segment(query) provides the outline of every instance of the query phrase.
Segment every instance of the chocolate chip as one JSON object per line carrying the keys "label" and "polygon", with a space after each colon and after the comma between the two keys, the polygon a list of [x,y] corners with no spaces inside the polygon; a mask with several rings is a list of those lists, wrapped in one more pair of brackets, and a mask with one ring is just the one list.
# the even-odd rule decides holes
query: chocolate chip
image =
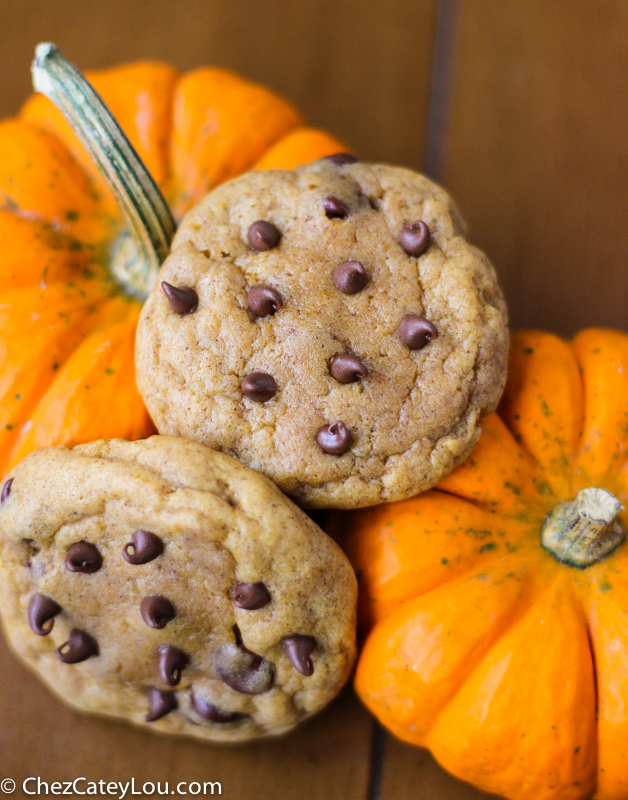
{"label": "chocolate chip", "polygon": [[45,636],[51,633],[54,626],[54,619],[62,610],[61,606],[57,604],[54,600],[42,594],[36,594],[31,599],[29,603],[28,614],[28,621],[33,632],[41,636]]}
{"label": "chocolate chip", "polygon": [[272,686],[274,674],[272,664],[262,657],[246,648],[242,643],[226,645],[217,653],[215,667],[218,677],[231,688],[241,693],[253,695],[263,693]]}
{"label": "chocolate chip", "polygon": [[145,564],[153,560],[163,553],[164,546],[162,540],[155,534],[147,531],[139,530],[132,535],[132,542],[125,545],[123,551],[123,557],[129,563],[135,565],[140,565]]}
{"label": "chocolate chip", "polygon": [[368,275],[363,263],[356,261],[346,261],[339,264],[335,269],[332,276],[334,284],[339,291],[349,295],[353,295],[359,292],[364,288],[368,281]]}
{"label": "chocolate chip", "polygon": [[426,252],[430,244],[431,237],[429,229],[425,222],[421,221],[416,221],[404,225],[399,236],[399,243],[407,254],[413,256],[419,256]]}
{"label": "chocolate chip", "polygon": [[268,589],[262,581],[255,583],[238,583],[233,592],[232,601],[239,608],[249,610],[256,610],[262,608],[270,602],[270,595]]}
{"label": "chocolate chip", "polygon": [[10,494],[12,484],[14,479],[10,477],[4,484],[0,498],[0,504],[4,504]]}
{"label": "chocolate chip", "polygon": [[273,224],[263,220],[258,220],[250,225],[247,232],[247,238],[251,248],[259,252],[267,251],[276,247],[280,241],[281,235],[279,230]]}
{"label": "chocolate chip", "polygon": [[341,455],[345,453],[350,449],[353,439],[352,435],[343,422],[337,421],[320,429],[316,437],[317,442],[321,448],[326,453],[336,455]]}
{"label": "chocolate chip", "polygon": [[331,359],[330,366],[330,372],[333,378],[342,384],[348,384],[356,381],[360,379],[365,379],[368,375],[368,369],[361,361],[354,356],[348,353],[343,353],[335,356]]}
{"label": "chocolate chip", "polygon": [[330,219],[334,219],[338,218],[343,219],[349,215],[350,211],[347,205],[335,196],[330,195],[324,198],[323,205],[326,216]]}
{"label": "chocolate chip", "polygon": [[308,676],[313,675],[314,667],[310,656],[316,645],[314,637],[297,634],[284,638],[281,643],[281,647],[284,654],[295,668],[303,675]]}
{"label": "chocolate chip", "polygon": [[339,152],[326,157],[330,161],[338,165],[352,164],[358,162],[358,159],[354,156],[348,153],[343,152]]}
{"label": "chocolate chip", "polygon": [[150,595],[143,598],[140,604],[140,613],[145,623],[151,627],[157,629],[164,629],[168,623],[174,619],[176,615],[175,610],[171,602],[166,598],[160,595]]}
{"label": "chocolate chip", "polygon": [[100,570],[102,563],[102,557],[96,546],[88,542],[80,541],[70,546],[66,553],[65,566],[69,571],[88,574],[92,574]]}
{"label": "chocolate chip", "polygon": [[252,287],[249,291],[247,297],[247,306],[251,312],[260,317],[264,317],[269,315],[273,315],[282,307],[283,303],[281,295],[274,289],[265,285],[258,285]]}
{"label": "chocolate chip", "polygon": [[145,722],[153,722],[165,716],[177,708],[178,704],[174,693],[159,689],[154,687],[150,687],[146,691],[149,707],[149,711],[145,716]]}
{"label": "chocolate chip", "polygon": [[196,713],[204,719],[218,723],[226,723],[235,721],[243,718],[247,715],[236,712],[228,712],[222,711],[218,708],[202,698],[192,693],[191,700],[191,706]]}
{"label": "chocolate chip", "polygon": [[82,630],[74,628],[70,632],[69,639],[57,649],[57,656],[63,663],[74,664],[82,662],[99,653],[98,645],[95,639],[88,633]]}
{"label": "chocolate chip", "polygon": [[256,402],[266,402],[275,396],[277,388],[275,381],[271,375],[259,371],[255,371],[246,376],[241,383],[242,393],[248,398]]}
{"label": "chocolate chip", "polygon": [[401,339],[404,344],[411,349],[416,350],[421,349],[438,337],[438,331],[434,325],[423,316],[415,315],[405,315],[400,324],[398,330]]}
{"label": "chocolate chip", "polygon": [[168,686],[176,686],[180,683],[182,670],[188,665],[189,661],[188,655],[178,648],[170,645],[165,645],[157,648],[158,666],[159,672],[162,679]]}
{"label": "chocolate chip", "polygon": [[172,310],[179,315],[186,315],[194,312],[197,310],[199,298],[197,293],[193,288],[188,286],[176,287],[165,281],[162,281],[161,286]]}

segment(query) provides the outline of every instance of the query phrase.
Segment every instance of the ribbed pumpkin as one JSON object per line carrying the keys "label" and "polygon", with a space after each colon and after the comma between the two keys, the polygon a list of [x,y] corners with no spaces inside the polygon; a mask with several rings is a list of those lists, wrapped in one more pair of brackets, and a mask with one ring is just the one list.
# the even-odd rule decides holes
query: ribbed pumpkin
{"label": "ribbed pumpkin", "polygon": [[[73,127],[81,124],[92,154],[85,149],[60,111],[42,94],[31,96],[17,118],[0,122],[0,278],[3,290],[0,305],[0,476],[34,448],[57,444],[74,444],[102,437],[142,438],[154,431],[134,382],[134,332],[142,301],[151,288],[175,227],[158,186],[177,220],[212,187],[248,169],[290,168],[343,149],[339,142],[323,132],[305,127],[296,109],[269,91],[221,68],[202,68],[181,76],[165,63],[139,63],[87,74],[140,156],[138,160],[83,79],[52,46],[40,46],[33,73],[43,91],[61,104]],[[109,184],[118,183],[118,196],[137,219],[133,234],[149,243],[143,249],[133,242]],[[111,142],[119,144],[122,156],[114,164],[111,157]],[[92,157],[110,174],[105,181]],[[142,160],[157,186],[142,169]],[[161,234],[160,245],[150,241]]]}
{"label": "ribbed pumpkin", "polygon": [[625,800],[628,796],[628,547],[625,543],[628,499],[628,335],[594,328],[578,334],[570,344],[548,333],[527,332],[514,335],[506,391],[498,413],[484,419],[479,444],[468,459],[435,489],[410,500],[344,515],[333,523],[348,529],[344,543],[360,578],[363,624],[368,632],[354,682],[360,697],[390,731],[407,742],[428,747],[442,765],[458,777],[513,800]]}

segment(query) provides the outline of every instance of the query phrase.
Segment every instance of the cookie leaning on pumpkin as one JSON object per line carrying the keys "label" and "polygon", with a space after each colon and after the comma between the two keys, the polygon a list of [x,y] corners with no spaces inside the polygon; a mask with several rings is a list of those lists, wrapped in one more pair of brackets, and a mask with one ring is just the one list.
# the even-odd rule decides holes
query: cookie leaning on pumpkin
{"label": "cookie leaning on pumpkin", "polygon": [[[140,305],[128,296],[153,291],[142,321],[138,366],[141,389],[160,432],[186,436],[236,456],[269,476],[304,506],[349,508],[407,497],[436,483],[469,453],[479,436],[478,417],[493,410],[504,385],[507,344],[506,309],[493,269],[484,256],[465,241],[457,213],[445,191],[411,170],[358,163],[346,153],[291,172],[276,169],[245,175],[209,194],[183,221],[158,286],[157,274],[175,225],[163,195],[95,92],[53,46],[40,46],[34,66],[35,85],[58,105],[89,151],[89,156],[48,100],[36,97],[23,112],[46,130],[25,122],[6,123],[6,139],[18,155],[7,164],[23,163],[23,172],[4,176],[11,208],[4,221],[17,229],[28,221],[31,236],[59,236],[55,228],[64,230],[67,255],[51,271],[39,261],[28,279],[40,279],[38,286],[15,291],[7,304],[5,388],[5,468],[37,446],[115,435],[138,438],[151,424],[138,398],[131,370],[132,334]],[[174,90],[174,135],[169,154],[157,133],[168,114],[171,89],[155,95],[153,113],[162,124],[135,133],[139,143],[148,140],[152,166],[177,212],[182,212],[213,184],[245,166],[298,121],[290,108],[259,87],[239,86],[249,115],[235,142],[225,135],[241,116],[226,88],[235,78],[201,72],[184,79]],[[278,144],[257,166],[279,167],[299,155],[320,156],[332,143],[328,137],[306,131]],[[208,118],[208,106],[223,126],[198,139],[200,120]],[[25,175],[40,155],[48,171],[31,184]],[[116,215],[108,185],[127,218],[127,230]],[[33,370],[31,360],[42,361],[42,349],[49,355],[50,366]],[[123,96],[128,87],[122,78],[115,86]],[[156,70],[171,87],[173,74]],[[68,168],[54,180],[60,159]],[[239,144],[249,142],[246,159]],[[57,140],[62,137],[76,161]]]}
{"label": "cookie leaning on pumpkin", "polygon": [[545,332],[514,333],[506,390],[497,414],[484,419],[482,436],[471,457],[436,488],[414,499],[337,517],[334,524],[347,532],[341,538],[360,580],[361,623],[367,635],[354,683],[361,698],[387,728],[407,742],[428,747],[440,763],[458,777],[512,800],[624,800],[628,795],[628,548],[626,541],[628,494],[628,335],[591,328],[567,342]]}

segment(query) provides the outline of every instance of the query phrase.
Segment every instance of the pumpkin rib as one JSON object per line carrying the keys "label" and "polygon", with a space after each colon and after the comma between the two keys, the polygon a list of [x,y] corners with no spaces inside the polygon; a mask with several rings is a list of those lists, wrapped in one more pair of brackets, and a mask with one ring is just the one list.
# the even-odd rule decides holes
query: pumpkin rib
{"label": "pumpkin rib", "polygon": [[[559,578],[541,594],[525,615],[495,643],[479,666],[472,672],[427,736],[426,742],[436,759],[452,774],[472,782],[484,791],[506,794],[512,800],[526,800],[531,797],[543,800],[559,797],[563,800],[581,800],[590,796],[596,785],[596,759],[595,684],[592,657],[583,610],[578,600],[554,591],[565,582]],[[529,650],[542,655],[540,659],[530,661],[528,670],[522,667],[529,662],[528,653],[520,646],[523,640],[534,644]],[[503,685],[506,694],[501,704],[495,698]],[[555,747],[539,746],[539,740],[555,743]],[[548,677],[557,670],[562,674],[560,679]],[[581,706],[589,709],[588,720],[581,712]],[[524,678],[529,682],[529,692],[523,689]],[[568,668],[576,669],[569,677],[564,677]],[[582,676],[576,673],[585,660]],[[560,614],[555,608],[560,597]],[[520,700],[525,692],[526,702]]]}
{"label": "pumpkin rib", "polygon": [[182,77],[176,87],[173,103],[173,134],[170,153],[171,177],[169,185],[165,190],[175,217],[179,220],[185,212],[215,186],[249,169],[266,150],[301,122],[301,117],[291,105],[262,87],[243,80],[230,71],[216,68],[206,68],[191,71]]}
{"label": "pumpkin rib", "polygon": [[[468,677],[468,672],[478,666],[511,626],[515,625],[532,604],[530,576],[523,569],[516,575],[507,575],[497,558],[490,563],[484,563],[449,581],[403,603],[393,613],[376,624],[368,638],[359,662],[355,680],[356,689],[364,702],[393,733],[406,742],[425,746],[426,737],[461,689]],[[394,715],[387,714],[387,696],[400,698],[400,691],[405,698],[412,698],[414,715],[407,709],[405,725],[401,718],[399,700],[395,705]],[[371,676],[382,674],[381,661],[386,663],[383,679],[376,679],[377,691],[372,687]],[[413,658],[417,659],[413,665],[395,666]],[[408,639],[416,640],[412,652],[408,652]],[[383,690],[386,680],[392,685],[387,695]],[[478,625],[470,624],[469,615],[472,611]],[[506,599],[502,587],[506,582],[510,592]],[[448,628],[448,633],[442,640],[437,633]],[[528,597],[527,606],[521,602],[522,592]],[[419,616],[425,618],[422,625],[418,620]],[[424,718],[422,728],[418,717]]]}
{"label": "pumpkin rib", "polygon": [[339,152],[349,152],[345,145],[324,131],[306,127],[300,127],[289,132],[272,145],[256,163],[252,165],[252,170],[269,170],[276,169],[291,170],[305,163]]}

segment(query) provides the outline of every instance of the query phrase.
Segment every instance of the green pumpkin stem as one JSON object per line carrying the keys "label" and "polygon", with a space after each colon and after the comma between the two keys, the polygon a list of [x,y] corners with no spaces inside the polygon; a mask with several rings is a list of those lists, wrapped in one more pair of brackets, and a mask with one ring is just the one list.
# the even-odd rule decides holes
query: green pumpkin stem
{"label": "green pumpkin stem", "polygon": [[619,547],[625,540],[626,536],[624,528],[617,516],[623,507],[613,494],[602,488],[585,488],[573,500],[557,503],[552,509],[544,521],[541,534],[541,542],[544,548],[563,564],[583,569],[602,560]]}
{"label": "green pumpkin stem", "polygon": [[131,237],[122,240],[112,261],[112,271],[125,290],[144,300],[155,285],[161,264],[167,256],[175,229],[175,223],[169,208],[159,189],[135,150],[103,101],[82,74],[65,58],[54,44],[45,43],[37,46],[32,67],[33,88],[47,97],[57,106],[93,159],[113,193],[130,229]]}

